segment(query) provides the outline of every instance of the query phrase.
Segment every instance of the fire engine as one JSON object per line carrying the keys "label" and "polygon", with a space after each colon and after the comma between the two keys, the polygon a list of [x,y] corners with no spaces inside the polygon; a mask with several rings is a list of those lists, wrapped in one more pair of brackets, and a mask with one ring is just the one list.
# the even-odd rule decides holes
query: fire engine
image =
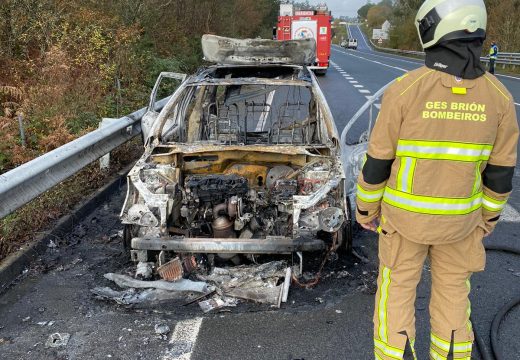
{"label": "fire engine", "polygon": [[318,74],[325,74],[329,66],[329,62],[331,50],[331,23],[332,19],[331,14],[326,5],[319,5],[312,10],[299,10],[295,9],[293,4],[280,4],[280,11],[278,19],[278,23],[273,34],[277,40],[288,40],[310,38],[316,39],[316,60],[313,66],[309,66]]}

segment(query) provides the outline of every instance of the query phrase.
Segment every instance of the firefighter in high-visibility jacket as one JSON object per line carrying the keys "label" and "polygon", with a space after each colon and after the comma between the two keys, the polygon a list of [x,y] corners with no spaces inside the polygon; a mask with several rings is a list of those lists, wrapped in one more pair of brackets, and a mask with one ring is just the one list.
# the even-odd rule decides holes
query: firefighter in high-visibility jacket
{"label": "firefighter in high-visibility jacket", "polygon": [[376,359],[402,359],[406,351],[410,358],[415,358],[415,307],[416,287],[420,279],[425,259],[429,257],[431,268],[430,320],[431,324],[430,359],[446,359],[451,352],[454,359],[470,359],[474,339],[470,319],[470,278],[473,272],[483,271],[485,264],[485,251],[482,241],[495,227],[512,189],[512,179],[517,156],[518,127],[514,104],[510,93],[497,79],[482,68],[480,57],[485,36],[487,14],[483,0],[454,1],[448,0],[426,0],[417,13],[417,29],[426,54],[425,66],[404,75],[388,88],[384,95],[378,119],[371,134],[366,160],[358,181],[356,220],[365,228],[379,232],[379,257],[380,265],[374,315],[374,350]]}
{"label": "firefighter in high-visibility jacket", "polygon": [[492,42],[490,47],[489,54],[489,72],[492,74],[494,74],[495,70],[495,63],[497,59],[498,55],[498,47],[495,42]]}

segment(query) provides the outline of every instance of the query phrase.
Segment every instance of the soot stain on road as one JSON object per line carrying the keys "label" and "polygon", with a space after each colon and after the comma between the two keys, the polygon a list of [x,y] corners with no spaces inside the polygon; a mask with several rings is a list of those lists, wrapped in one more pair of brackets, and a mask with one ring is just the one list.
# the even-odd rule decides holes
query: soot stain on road
{"label": "soot stain on road", "polygon": [[[0,350],[4,359],[88,359],[107,358],[135,359],[156,358],[163,354],[167,346],[166,336],[156,334],[155,327],[159,324],[166,324],[172,329],[179,320],[203,315],[197,303],[183,307],[184,301],[169,301],[140,304],[136,306],[123,306],[96,299],[90,290],[97,286],[115,286],[102,276],[109,272],[133,275],[136,268],[123,248],[121,234],[122,227],[118,215],[126,191],[122,189],[76,226],[73,232],[53,241],[46,252],[8,289],[0,297]],[[353,256],[337,256],[333,254],[327,262],[318,285],[310,289],[300,288],[294,285],[290,289],[288,302],[278,309],[265,305],[241,301],[237,307],[213,311],[203,316],[221,316],[225,313],[238,314],[246,312],[296,312],[319,308],[329,308],[340,302],[345,295],[356,293],[374,293],[377,267],[373,260],[367,263]],[[304,254],[304,273],[309,279],[313,278],[323,258],[321,253]],[[375,259],[376,248],[356,246],[358,242],[375,245],[375,241],[365,241],[370,235],[362,233],[356,235],[354,248],[359,255]],[[53,333],[71,334],[67,345],[55,347],[46,347],[46,342]],[[292,257],[284,257],[292,266]]]}

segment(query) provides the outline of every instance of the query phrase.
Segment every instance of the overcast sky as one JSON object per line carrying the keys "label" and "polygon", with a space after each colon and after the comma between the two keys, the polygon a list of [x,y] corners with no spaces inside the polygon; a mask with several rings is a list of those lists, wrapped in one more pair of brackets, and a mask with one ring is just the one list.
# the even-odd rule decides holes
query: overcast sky
{"label": "overcast sky", "polygon": [[[362,6],[368,2],[365,0],[309,0],[309,3],[314,4],[314,5],[320,3],[326,2],[329,8],[332,12],[332,15],[336,17],[342,16],[351,16],[349,17],[357,16],[357,10]],[[377,2],[376,0],[372,2]]]}

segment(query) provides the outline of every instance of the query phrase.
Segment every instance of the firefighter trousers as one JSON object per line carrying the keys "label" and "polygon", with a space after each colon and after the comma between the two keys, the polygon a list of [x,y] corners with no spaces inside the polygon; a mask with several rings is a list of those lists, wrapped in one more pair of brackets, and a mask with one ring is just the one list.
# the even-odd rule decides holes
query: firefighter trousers
{"label": "firefighter trousers", "polygon": [[492,58],[490,58],[489,63],[489,72],[492,74],[496,73],[495,72],[495,64],[496,60]]}
{"label": "firefighter trousers", "polygon": [[374,315],[374,348],[376,360],[403,359],[405,349],[412,359],[417,359],[414,348],[415,336],[415,310],[416,288],[421,276],[425,260],[429,257],[432,283],[429,309],[431,329],[429,358],[435,360],[455,359],[470,360],[474,337],[470,320],[470,302],[468,298],[470,290],[470,277],[472,273],[484,270],[485,262],[485,250],[482,242],[484,231],[479,225],[467,238],[454,243],[438,245],[419,244],[404,238],[392,228],[387,222],[380,227],[379,248],[380,265]]}

